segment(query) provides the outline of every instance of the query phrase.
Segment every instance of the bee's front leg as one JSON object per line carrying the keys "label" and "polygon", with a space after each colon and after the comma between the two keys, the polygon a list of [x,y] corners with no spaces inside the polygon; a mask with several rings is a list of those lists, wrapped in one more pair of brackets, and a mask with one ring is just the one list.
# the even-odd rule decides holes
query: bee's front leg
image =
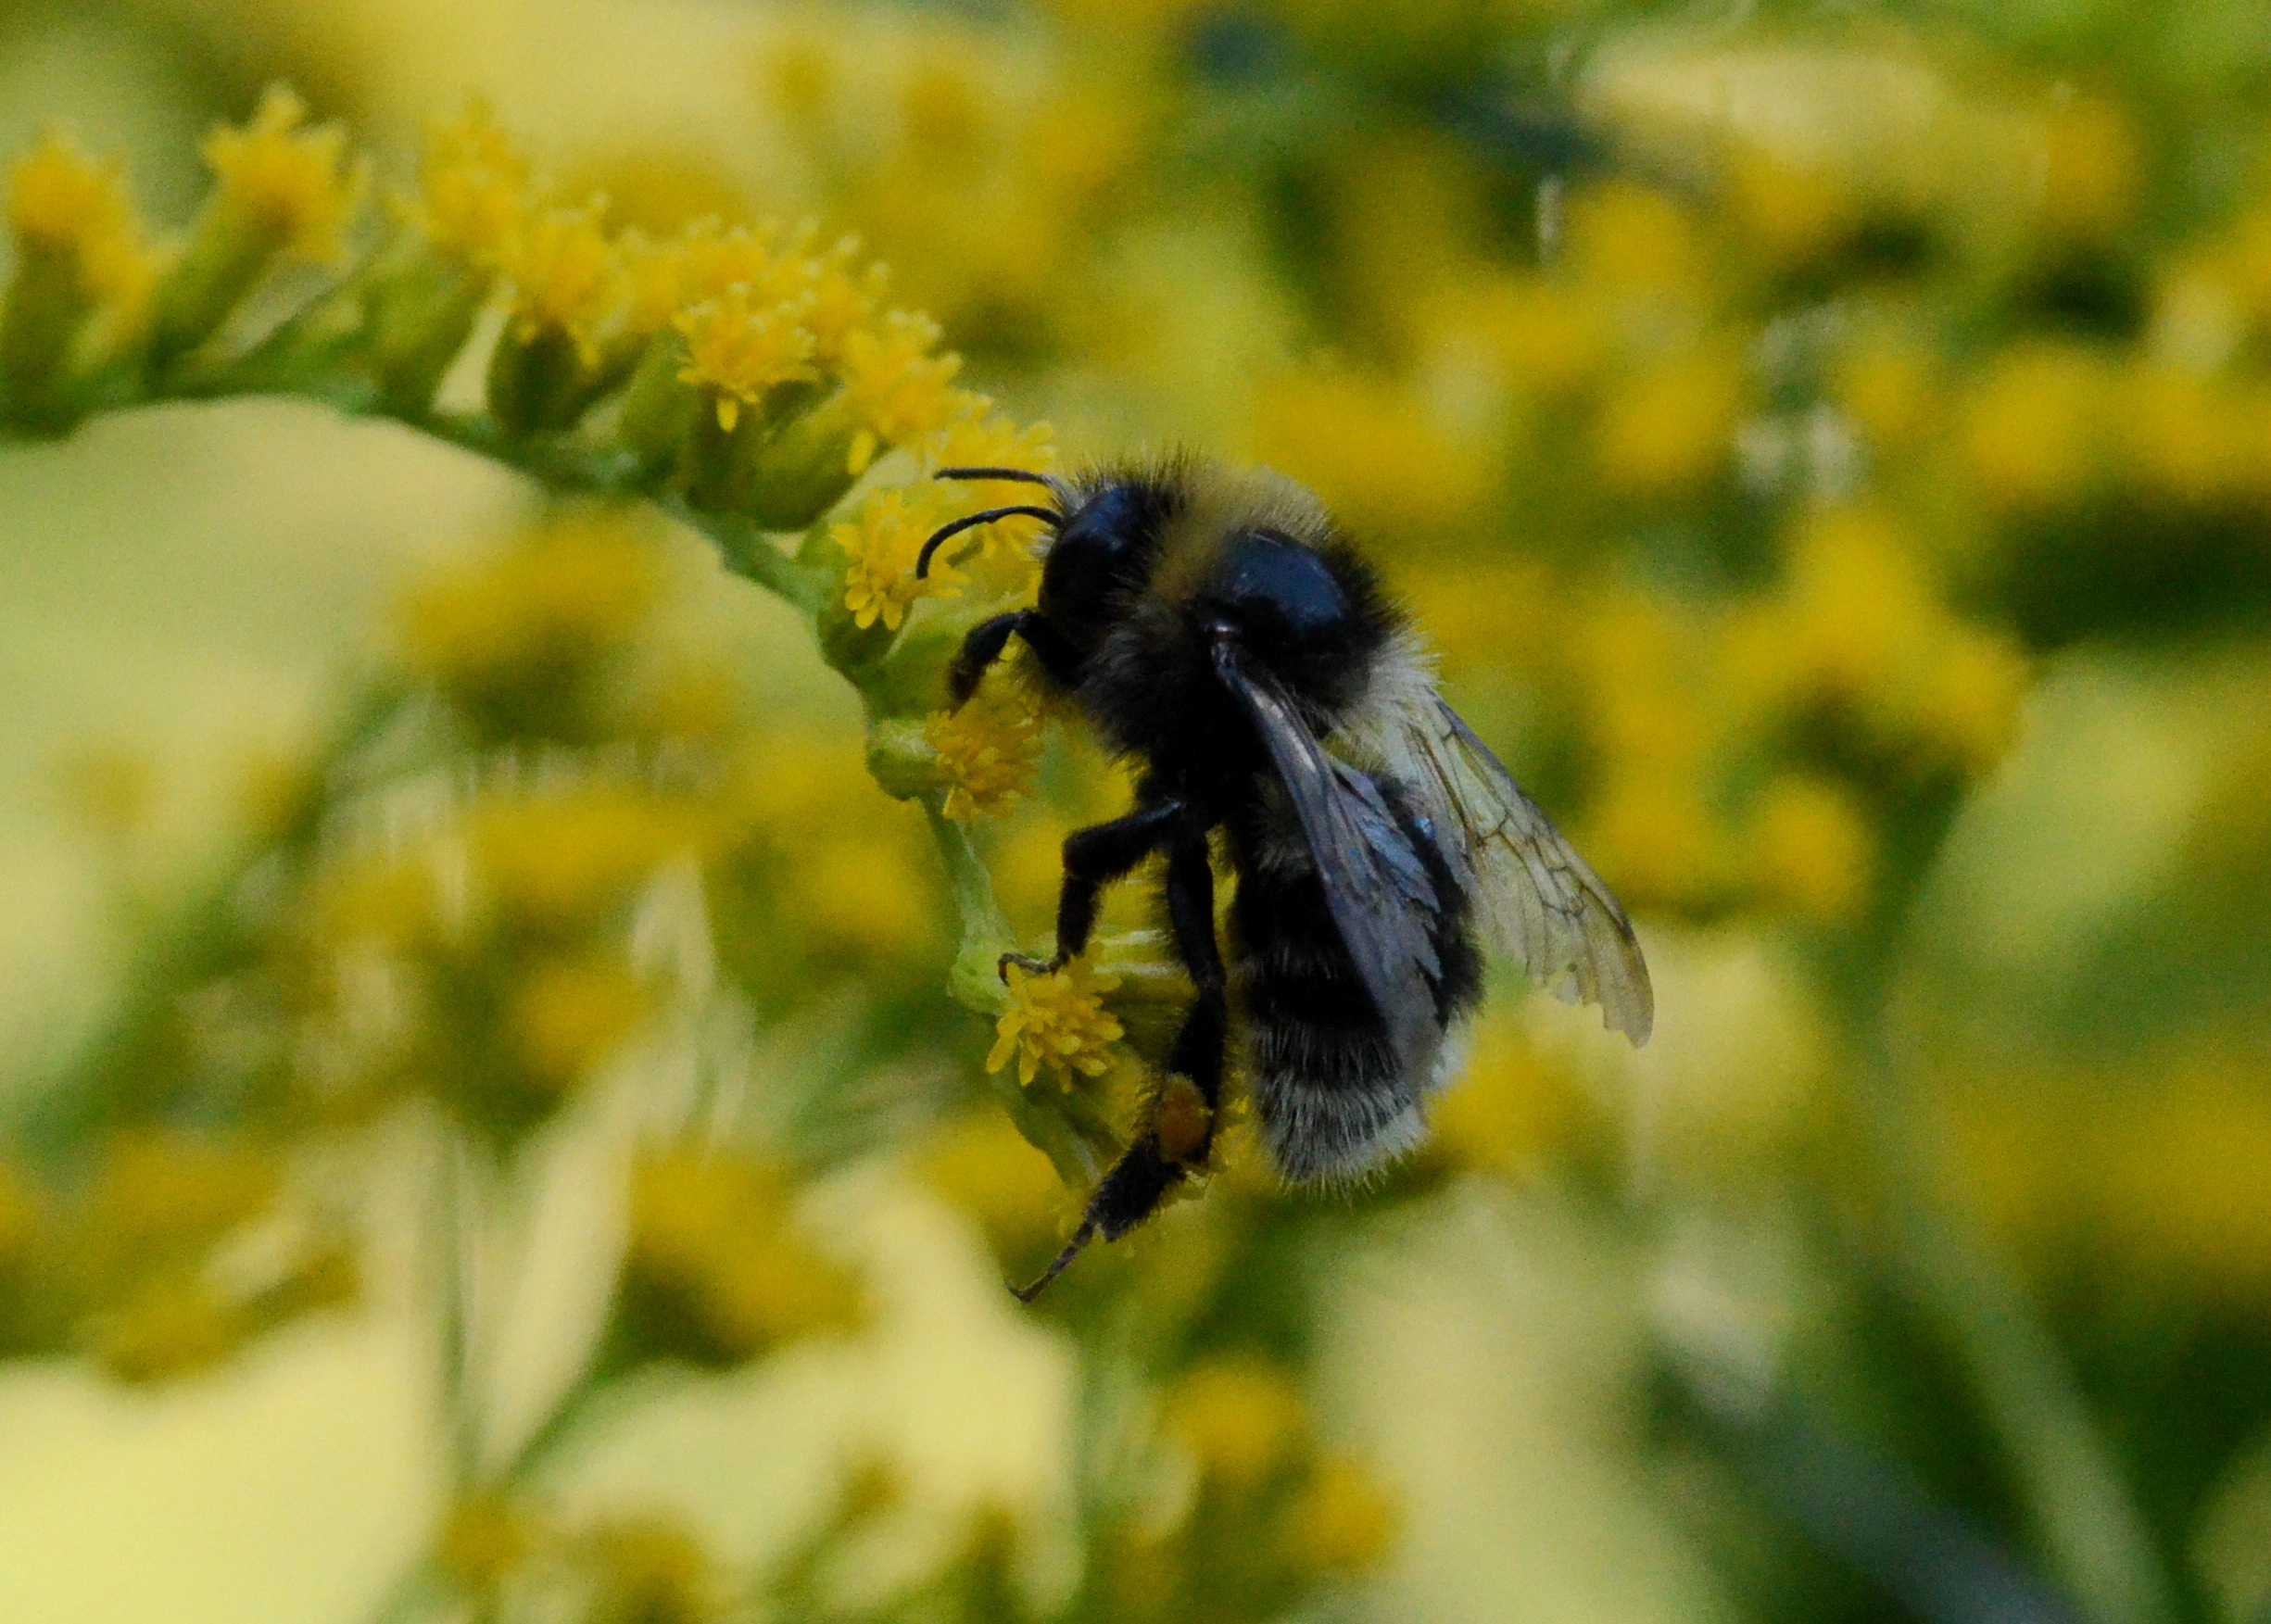
{"label": "bee's front leg", "polygon": [[1004,954],[999,963],[1003,976],[1013,963],[1034,974],[1053,974],[1084,950],[1092,932],[1104,887],[1123,876],[1169,839],[1188,817],[1189,808],[1183,800],[1171,797],[1143,804],[1123,817],[1076,831],[1066,838],[1063,849],[1064,878],[1059,900],[1054,957],[1046,961],[1017,953]]}
{"label": "bee's front leg", "polygon": [[974,695],[989,669],[1002,658],[1011,636],[1022,637],[1039,658],[1043,668],[1058,682],[1069,686],[1078,679],[1079,659],[1061,633],[1036,609],[1003,612],[977,624],[968,632],[948,669],[947,681],[952,708],[958,710]]}

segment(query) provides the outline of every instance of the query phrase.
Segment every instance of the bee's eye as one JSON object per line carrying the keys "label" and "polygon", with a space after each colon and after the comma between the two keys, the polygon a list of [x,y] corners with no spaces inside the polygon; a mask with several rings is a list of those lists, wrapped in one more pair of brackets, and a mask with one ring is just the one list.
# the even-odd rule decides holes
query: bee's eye
{"label": "bee's eye", "polygon": [[1151,531],[1138,494],[1124,486],[1105,490],[1074,514],[1051,543],[1041,585],[1041,609],[1047,617],[1066,626],[1098,627],[1109,617],[1115,595],[1139,585]]}
{"label": "bee's eye", "polygon": [[1320,554],[1270,531],[1255,531],[1240,536],[1223,554],[1222,598],[1243,623],[1301,641],[1332,634],[1352,611],[1346,593]]}

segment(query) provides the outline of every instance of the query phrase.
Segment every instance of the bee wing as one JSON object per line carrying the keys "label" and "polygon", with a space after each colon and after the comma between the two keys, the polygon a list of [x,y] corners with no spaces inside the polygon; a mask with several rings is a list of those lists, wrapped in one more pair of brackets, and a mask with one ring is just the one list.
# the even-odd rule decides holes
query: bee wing
{"label": "bee wing", "polygon": [[1431,978],[1441,974],[1428,928],[1439,905],[1427,872],[1371,778],[1327,753],[1296,705],[1269,674],[1241,661],[1235,644],[1218,643],[1214,658],[1218,674],[1249,714],[1295,810],[1329,907],[1343,940],[1407,1070],[1417,1074],[1439,1039]]}
{"label": "bee wing", "polygon": [[1520,963],[1531,977],[1569,1001],[1582,1000],[1602,1007],[1606,1027],[1625,1033],[1636,1047],[1646,1043],[1653,1028],[1654,1001],[1648,972],[1631,923],[1609,890],[1516,783],[1497,757],[1431,687],[1401,708],[1398,767],[1415,773],[1420,795],[1440,823],[1439,842],[1470,889],[1477,915],[1492,943]]}

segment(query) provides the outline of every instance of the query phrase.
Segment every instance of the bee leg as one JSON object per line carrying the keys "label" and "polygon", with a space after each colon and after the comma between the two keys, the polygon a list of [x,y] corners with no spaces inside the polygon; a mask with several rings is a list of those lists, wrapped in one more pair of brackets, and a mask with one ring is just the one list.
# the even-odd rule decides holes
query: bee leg
{"label": "bee leg", "polygon": [[1034,974],[1053,974],[1086,949],[1094,925],[1104,887],[1121,877],[1166,842],[1189,815],[1183,800],[1170,798],[1144,804],[1122,817],[1071,833],[1063,846],[1064,879],[1059,901],[1054,958],[1046,961],[1017,953],[1004,954],[999,963],[1003,975],[1013,963]]}
{"label": "bee leg", "polygon": [[1205,836],[1202,833],[1180,841],[1170,859],[1166,892],[1172,934],[1179,956],[1197,990],[1168,1059],[1171,1076],[1188,1079],[1197,1100],[1178,1100],[1172,1087],[1163,1092],[1152,1132],[1170,1159],[1194,1166],[1204,1166],[1211,1141],[1214,1114],[1220,1098],[1228,1026],[1227,976],[1216,934],[1213,872]]}
{"label": "bee leg", "polygon": [[1012,1293],[1029,1304],[1098,1234],[1109,1242],[1148,1219],[1169,1190],[1206,1162],[1221,1086],[1228,1016],[1227,978],[1215,933],[1212,871],[1205,831],[1191,833],[1188,825],[1170,859],[1166,893],[1177,950],[1199,991],[1171,1051],[1169,1081],[1153,1108],[1151,1124],[1108,1172],[1091,1197],[1078,1230],[1041,1277]]}
{"label": "bee leg", "polygon": [[1037,611],[1024,610],[995,615],[970,629],[949,668],[947,681],[953,708],[958,710],[973,696],[988,670],[1002,658],[1011,636],[1023,636],[1051,674],[1068,684],[1079,661],[1056,630]]}

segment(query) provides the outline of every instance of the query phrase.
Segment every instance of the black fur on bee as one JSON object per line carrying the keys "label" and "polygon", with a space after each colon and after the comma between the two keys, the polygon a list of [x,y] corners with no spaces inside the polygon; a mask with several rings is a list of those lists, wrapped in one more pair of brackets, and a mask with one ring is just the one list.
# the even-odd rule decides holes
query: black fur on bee
{"label": "black fur on bee", "polygon": [[[1315,497],[1281,476],[1180,458],[1067,479],[1006,468],[941,469],[938,478],[1025,481],[1046,488],[1053,503],[996,508],[943,527],[926,542],[916,574],[954,535],[1013,513],[1039,516],[1051,525],[1036,607],[996,616],[971,629],[947,673],[953,702],[965,702],[1014,636],[1028,646],[1035,679],[1074,702],[1109,748],[1139,769],[1135,808],[1066,837],[1053,958],[1024,962],[1037,973],[1057,970],[1089,945],[1103,889],[1156,852],[1167,855],[1163,899],[1175,950],[1197,990],[1169,1054],[1168,1072],[1194,1088],[1211,1124],[1237,1012],[1248,1092],[1276,1170],[1296,1183],[1356,1178],[1411,1147],[1424,1135],[1423,1100],[1447,1078],[1450,1032],[1480,1000],[1483,939],[1516,957],[1533,977],[1603,1006],[1608,1024],[1644,1042],[1653,1020],[1652,992],[1635,937],[1613,898],[1438,694],[1417,635]],[[1028,1302],[1095,1234],[1113,1240],[1147,1218],[1172,1188],[1206,1164],[1211,1128],[1162,1134],[1156,1114],[1100,1183],[1071,1241],[1041,1278],[1017,1293]],[[1214,893],[1217,846],[1236,881],[1227,960],[1217,938]]]}

